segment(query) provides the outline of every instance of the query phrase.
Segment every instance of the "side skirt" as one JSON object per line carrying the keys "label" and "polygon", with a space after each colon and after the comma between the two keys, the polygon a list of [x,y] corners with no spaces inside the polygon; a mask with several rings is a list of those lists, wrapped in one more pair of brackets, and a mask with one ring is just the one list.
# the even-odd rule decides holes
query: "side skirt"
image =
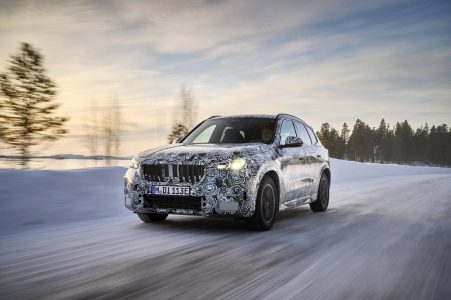
{"label": "side skirt", "polygon": [[[285,210],[283,209],[298,207],[302,205],[310,203],[316,200],[316,192],[315,194],[291,200],[281,204],[279,210]],[[314,195],[314,199],[313,197]]]}

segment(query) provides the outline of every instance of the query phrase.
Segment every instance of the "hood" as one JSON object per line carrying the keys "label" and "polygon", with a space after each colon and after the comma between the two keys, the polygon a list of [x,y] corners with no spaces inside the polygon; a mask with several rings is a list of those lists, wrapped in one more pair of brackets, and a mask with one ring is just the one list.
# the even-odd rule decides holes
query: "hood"
{"label": "hood", "polygon": [[250,144],[209,144],[195,145],[173,144],[163,146],[140,152],[136,158],[140,162],[147,160],[160,160],[183,161],[197,161],[205,159],[219,161],[237,157],[244,157],[254,155],[265,152],[270,151],[271,146],[269,145],[258,143],[254,143]]}

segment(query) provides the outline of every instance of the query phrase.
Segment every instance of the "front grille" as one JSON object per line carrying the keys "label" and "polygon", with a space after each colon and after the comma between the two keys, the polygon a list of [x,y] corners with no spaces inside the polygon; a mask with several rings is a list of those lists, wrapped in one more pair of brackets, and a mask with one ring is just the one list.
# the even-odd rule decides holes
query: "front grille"
{"label": "front grille", "polygon": [[176,181],[183,182],[192,183],[196,183],[200,181],[204,174],[204,165],[184,164],[143,164],[142,169],[144,178],[148,181],[157,182],[165,182],[172,179],[176,179]]}
{"label": "front grille", "polygon": [[186,209],[201,210],[201,197],[189,196],[184,197],[180,196],[164,196],[144,195],[144,199],[143,208],[153,208],[176,209]]}

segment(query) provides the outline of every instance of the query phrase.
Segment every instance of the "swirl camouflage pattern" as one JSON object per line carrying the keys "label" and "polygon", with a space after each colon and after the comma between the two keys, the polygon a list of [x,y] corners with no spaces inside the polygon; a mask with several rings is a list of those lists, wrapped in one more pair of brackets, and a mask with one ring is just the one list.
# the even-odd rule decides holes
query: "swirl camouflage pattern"
{"label": "swirl camouflage pattern", "polygon": [[[313,211],[323,211],[327,208],[330,179],[330,171],[327,150],[322,146],[311,128],[298,118],[288,115],[280,114],[276,116],[262,115],[249,115],[225,117],[213,117],[204,121],[194,128],[181,142],[164,146],[141,152],[133,160],[125,175],[125,206],[140,216],[142,220],[159,221],[165,219],[168,214],[197,215],[210,217],[217,216],[236,217],[253,219],[265,216],[260,222],[266,224],[262,229],[270,229],[278,210],[310,203]],[[321,187],[323,177],[325,187]],[[260,185],[265,184],[266,190]],[[205,141],[199,143],[203,137]]]}

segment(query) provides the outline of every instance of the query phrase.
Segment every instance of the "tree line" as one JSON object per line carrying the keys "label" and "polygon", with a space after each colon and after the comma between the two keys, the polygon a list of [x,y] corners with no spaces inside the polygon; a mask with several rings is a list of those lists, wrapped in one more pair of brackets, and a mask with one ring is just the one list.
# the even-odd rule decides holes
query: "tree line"
{"label": "tree line", "polygon": [[[6,72],[0,73],[0,141],[21,155],[21,165],[26,166],[32,148],[58,139],[67,133],[66,125],[68,118],[58,114],[59,104],[56,100],[56,85],[48,76],[43,64],[43,55],[35,48],[27,43],[22,43],[17,53],[12,55]],[[318,135],[322,143],[329,151],[330,157],[366,162],[425,164],[445,166],[451,166],[451,129],[445,124],[431,127],[427,124],[414,130],[407,121],[397,123],[392,128],[383,118],[377,128],[371,127],[358,118],[351,130],[345,122],[339,132],[328,123],[323,123]],[[99,108],[94,104],[91,108],[91,114],[85,121],[85,143],[92,155],[102,152],[109,156],[119,154],[122,117],[119,102],[114,98],[105,107]],[[183,112],[174,121],[172,128],[167,138],[169,142],[185,135],[194,124],[197,116],[197,107],[191,90],[182,86],[180,93],[180,106]]]}
{"label": "tree line", "polygon": [[398,122],[392,127],[382,118],[378,127],[371,127],[362,120],[357,119],[351,132],[346,122],[344,123],[340,132],[327,123],[323,123],[318,134],[322,144],[329,150],[329,155],[334,158],[351,160],[363,162],[395,163],[406,164],[422,164],[442,166],[451,166],[451,128],[446,124],[429,126],[427,123],[425,125],[415,129],[406,120],[402,122]]}

